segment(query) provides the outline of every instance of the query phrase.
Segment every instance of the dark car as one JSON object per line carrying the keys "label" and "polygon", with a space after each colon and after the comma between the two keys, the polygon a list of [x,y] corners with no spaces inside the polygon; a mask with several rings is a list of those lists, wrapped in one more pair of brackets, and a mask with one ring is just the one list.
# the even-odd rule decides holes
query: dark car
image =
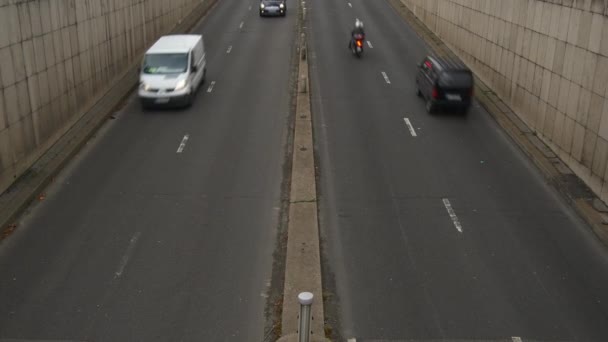
{"label": "dark car", "polygon": [[260,16],[285,16],[287,11],[286,4],[286,0],[261,0],[260,5],[259,12]]}
{"label": "dark car", "polygon": [[467,112],[472,102],[474,85],[473,75],[469,68],[460,60],[453,58],[442,58],[427,56],[418,66],[418,71],[416,75],[417,94],[425,99],[427,112],[432,113],[438,108],[452,108]]}

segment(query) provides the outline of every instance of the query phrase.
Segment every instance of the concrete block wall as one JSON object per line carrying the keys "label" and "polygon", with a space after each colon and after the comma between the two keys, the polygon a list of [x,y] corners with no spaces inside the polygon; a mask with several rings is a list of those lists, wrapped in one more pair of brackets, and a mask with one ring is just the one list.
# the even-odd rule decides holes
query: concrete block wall
{"label": "concrete block wall", "polygon": [[96,102],[131,65],[139,59],[142,52],[159,36],[170,31],[180,20],[188,15],[202,0],[0,0],[0,194],[53,144],[92,104]]}
{"label": "concrete block wall", "polygon": [[560,157],[604,202],[608,202],[608,0],[402,0],[420,19],[456,52]]}

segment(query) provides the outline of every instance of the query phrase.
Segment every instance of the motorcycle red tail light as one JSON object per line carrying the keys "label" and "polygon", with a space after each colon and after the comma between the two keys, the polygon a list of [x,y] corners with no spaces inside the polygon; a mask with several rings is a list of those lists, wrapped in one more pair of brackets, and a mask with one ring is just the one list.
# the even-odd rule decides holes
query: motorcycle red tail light
{"label": "motorcycle red tail light", "polygon": [[357,40],[356,42],[357,46],[362,47],[362,41],[361,40]]}

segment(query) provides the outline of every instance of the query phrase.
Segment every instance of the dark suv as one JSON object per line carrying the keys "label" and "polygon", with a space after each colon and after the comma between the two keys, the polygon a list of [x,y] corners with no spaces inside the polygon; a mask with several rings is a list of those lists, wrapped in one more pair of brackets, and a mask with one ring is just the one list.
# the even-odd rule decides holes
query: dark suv
{"label": "dark suv", "polygon": [[427,112],[432,113],[439,107],[446,108],[450,107],[461,110],[466,113],[470,107],[472,101],[474,85],[472,72],[464,63],[457,59],[451,58],[442,58],[427,56],[418,66],[418,70],[416,77],[417,93],[426,100],[426,106]]}

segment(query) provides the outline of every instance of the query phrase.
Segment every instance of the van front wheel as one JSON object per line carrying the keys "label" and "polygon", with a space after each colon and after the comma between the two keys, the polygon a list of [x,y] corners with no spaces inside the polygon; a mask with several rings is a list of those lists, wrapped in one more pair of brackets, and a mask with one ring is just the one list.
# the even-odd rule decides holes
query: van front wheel
{"label": "van front wheel", "polygon": [[186,95],[184,102],[184,107],[187,108],[192,106],[194,98],[194,93],[191,92],[190,94]]}

